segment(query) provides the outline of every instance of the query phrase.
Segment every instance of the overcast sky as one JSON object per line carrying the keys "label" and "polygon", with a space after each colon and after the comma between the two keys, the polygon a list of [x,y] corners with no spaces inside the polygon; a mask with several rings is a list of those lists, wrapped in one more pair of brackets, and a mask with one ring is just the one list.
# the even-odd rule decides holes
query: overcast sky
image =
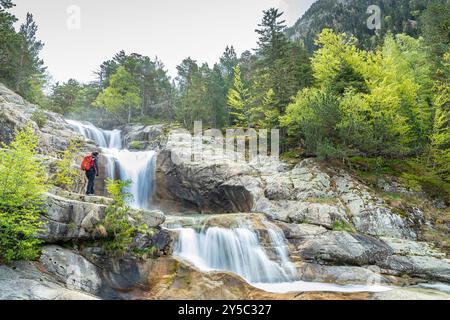
{"label": "overcast sky", "polygon": [[[289,26],[293,24],[315,0],[132,0],[122,1],[100,0],[15,0],[16,7],[11,11],[20,19],[17,26],[23,21],[27,12],[32,12],[39,28],[38,37],[46,44],[41,55],[54,81],[67,81],[70,77],[86,83],[94,79],[93,73],[103,61],[109,59],[116,53],[123,49],[128,53],[134,52],[153,57],[157,56],[163,61],[171,76],[176,76],[176,67],[184,58],[189,56],[201,63],[208,62],[211,66],[217,61],[227,45],[233,45],[239,54],[246,50],[255,48],[257,35],[254,30],[262,17],[262,11],[271,7],[281,8],[285,13],[285,18]],[[77,7],[81,11],[78,20]]]}

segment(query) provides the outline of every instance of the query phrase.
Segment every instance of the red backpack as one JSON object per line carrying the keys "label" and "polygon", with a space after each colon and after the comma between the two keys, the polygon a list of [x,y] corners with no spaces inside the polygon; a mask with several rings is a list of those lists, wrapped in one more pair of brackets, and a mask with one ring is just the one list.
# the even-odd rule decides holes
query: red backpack
{"label": "red backpack", "polygon": [[86,171],[90,170],[90,169],[92,165],[93,159],[91,155],[88,155],[84,157],[82,161],[81,168],[82,170]]}

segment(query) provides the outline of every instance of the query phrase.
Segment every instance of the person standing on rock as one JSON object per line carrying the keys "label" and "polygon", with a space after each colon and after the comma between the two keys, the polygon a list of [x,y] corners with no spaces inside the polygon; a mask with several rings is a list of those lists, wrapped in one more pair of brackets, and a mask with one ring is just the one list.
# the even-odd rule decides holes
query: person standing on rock
{"label": "person standing on rock", "polygon": [[94,151],[91,155],[89,155],[85,156],[82,162],[81,169],[85,171],[88,182],[86,193],[86,195],[93,195],[94,193],[94,186],[95,176],[99,177],[98,164],[98,160],[99,152]]}

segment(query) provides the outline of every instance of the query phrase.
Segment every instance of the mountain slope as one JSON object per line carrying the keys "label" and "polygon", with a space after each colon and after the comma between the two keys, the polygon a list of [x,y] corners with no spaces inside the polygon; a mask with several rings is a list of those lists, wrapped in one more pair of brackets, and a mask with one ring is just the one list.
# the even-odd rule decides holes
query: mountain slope
{"label": "mountain slope", "polygon": [[[313,52],[314,48],[314,40],[317,34],[324,28],[328,27],[334,30],[349,33],[355,35],[359,40],[362,47],[369,48],[373,48],[381,37],[388,32],[397,33],[406,33],[413,36],[417,36],[419,31],[419,17],[432,0],[317,0],[306,12],[292,27],[286,30],[286,34],[292,39],[298,39],[303,41],[307,49]],[[370,15],[366,12],[370,5],[378,5],[381,10],[381,29],[377,36],[374,30],[367,29],[367,21]]]}

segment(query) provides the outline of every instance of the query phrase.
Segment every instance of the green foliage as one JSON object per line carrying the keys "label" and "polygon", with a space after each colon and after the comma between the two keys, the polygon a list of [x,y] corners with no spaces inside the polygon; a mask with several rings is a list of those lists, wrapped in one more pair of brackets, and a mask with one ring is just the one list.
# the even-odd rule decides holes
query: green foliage
{"label": "green foliage", "polygon": [[431,169],[424,162],[413,159],[406,160],[398,159],[385,159],[381,157],[373,158],[351,157],[349,160],[352,167],[360,178],[377,188],[379,179],[385,179],[389,177],[396,177],[404,185],[411,190],[419,192],[423,191],[431,197],[441,199],[448,202],[450,199],[450,183],[444,181]]}
{"label": "green foliage", "polygon": [[232,116],[233,122],[236,126],[241,127],[248,127],[249,123],[249,114],[248,116],[249,108],[249,101],[250,97],[248,91],[244,86],[242,82],[241,76],[241,72],[239,66],[234,66],[234,82],[233,86],[228,93],[227,98],[227,102],[230,109],[230,115]]}
{"label": "green foliage", "polygon": [[132,149],[136,149],[138,150],[143,149],[143,143],[140,141],[132,141],[130,144],[130,148]]}
{"label": "green foliage", "polygon": [[94,105],[106,108],[110,112],[120,117],[127,114],[128,123],[130,124],[133,110],[138,109],[141,103],[141,98],[139,94],[139,88],[136,80],[131,73],[126,70],[124,66],[120,66],[111,78],[109,86],[101,92],[95,101]]}
{"label": "green foliage", "polygon": [[107,190],[114,202],[108,206],[106,210],[106,216],[104,221],[104,225],[111,240],[104,245],[106,249],[113,254],[120,256],[124,255],[129,250],[132,243],[132,235],[136,232],[136,228],[131,223],[129,219],[129,214],[130,208],[128,203],[132,196],[124,190],[129,187],[132,181],[124,181],[108,179],[106,183],[107,185]]}
{"label": "green foliage", "polygon": [[60,158],[56,161],[55,165],[56,171],[53,177],[53,183],[59,187],[67,190],[71,188],[77,181],[80,175],[80,170],[76,167],[74,167],[74,163],[77,158],[77,153],[81,145],[80,141],[74,139],[70,141],[68,148],[61,153]]}
{"label": "green foliage", "polygon": [[320,47],[313,56],[312,65],[317,88],[305,89],[298,94],[295,101],[287,109],[286,115],[282,117],[282,124],[289,128],[290,134],[296,136],[298,141],[303,139],[307,150],[313,154],[342,158],[346,155],[364,154],[369,156],[378,155],[398,157],[421,153],[426,149],[432,127],[432,109],[430,103],[431,82],[429,76],[429,67],[425,53],[421,47],[422,40],[400,35],[395,38],[388,36],[382,48],[376,52],[360,50],[356,46],[356,39],[325,29],[318,38],[317,43]]}
{"label": "green foliage", "polygon": [[44,110],[43,110],[39,108],[32,114],[31,120],[35,122],[40,129],[41,129],[45,126],[47,122],[47,118]]}
{"label": "green foliage", "polygon": [[17,20],[15,16],[8,12],[14,5],[11,1],[2,1],[0,8],[0,80],[31,102],[41,104],[44,97],[42,90],[45,79],[44,74],[43,61],[39,58],[39,54],[43,47],[43,43],[36,39],[37,26],[33,19],[33,15],[27,14],[25,23],[20,26],[19,33],[14,30],[14,24]]}
{"label": "green foliage", "polygon": [[443,68],[438,71],[442,74],[442,80],[437,81],[434,89],[435,93],[433,101],[435,107],[435,111],[433,128],[433,132],[431,136],[431,151],[433,158],[434,167],[437,173],[448,182],[450,182],[450,82],[450,52],[443,56],[445,57],[441,67]]}
{"label": "green foliage", "polygon": [[176,103],[176,119],[187,128],[192,128],[195,121],[203,121],[204,127],[224,127],[228,122],[229,113],[228,115],[226,96],[227,88],[227,81],[222,72],[229,72],[227,71],[222,71],[223,67],[215,64],[212,70],[206,63],[199,67],[195,61],[187,57],[177,68],[178,76],[179,90]]}
{"label": "green foliage", "polygon": [[12,260],[33,259],[38,255],[40,242],[37,238],[41,225],[39,218],[43,210],[43,194],[48,190],[47,178],[43,164],[36,155],[36,150],[38,143],[38,139],[30,125],[17,133],[14,140],[9,147],[3,144],[0,150],[0,261],[8,262]]}

